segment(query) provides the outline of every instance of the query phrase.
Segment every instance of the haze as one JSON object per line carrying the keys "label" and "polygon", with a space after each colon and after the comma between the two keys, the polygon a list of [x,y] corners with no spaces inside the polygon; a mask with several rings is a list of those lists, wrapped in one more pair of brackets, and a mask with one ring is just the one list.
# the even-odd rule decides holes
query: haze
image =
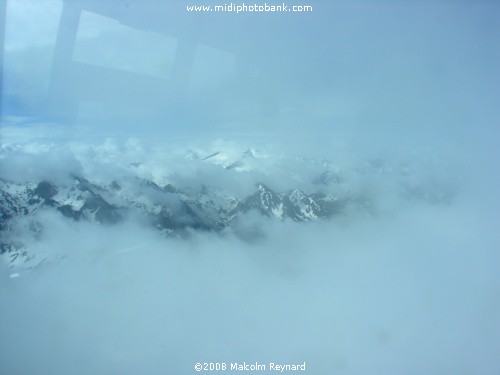
{"label": "haze", "polygon": [[[492,1],[375,2],[311,1],[312,13],[256,14],[186,12],[187,1],[113,1],[9,0],[4,3],[5,25],[3,60],[0,178],[18,185],[48,181],[59,187],[80,176],[102,187],[130,177],[195,191],[213,187],[239,199],[253,193],[259,182],[280,193],[296,189],[364,203],[327,220],[300,222],[267,218],[254,210],[241,215],[221,232],[189,230],[187,235],[166,237],[133,214],[115,225],[71,220],[47,206],[34,213],[45,229],[35,236],[26,216],[8,226],[34,257],[25,264],[9,264],[7,254],[0,254],[0,374],[193,374],[196,362],[307,364],[306,374],[498,374],[500,370],[500,277],[499,196],[500,3]],[[316,180],[326,166],[340,178],[322,186]],[[239,163],[250,149],[252,156],[240,171],[223,163]]]}

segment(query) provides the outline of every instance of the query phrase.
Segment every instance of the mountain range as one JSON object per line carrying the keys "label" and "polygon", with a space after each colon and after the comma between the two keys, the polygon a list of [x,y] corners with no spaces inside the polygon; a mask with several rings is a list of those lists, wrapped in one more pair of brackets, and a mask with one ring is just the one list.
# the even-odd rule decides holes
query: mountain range
{"label": "mountain range", "polygon": [[[42,213],[49,212],[57,214],[64,220],[95,223],[100,225],[111,226],[130,220],[137,220],[154,229],[166,237],[186,237],[195,231],[222,232],[232,231],[241,216],[252,212],[266,218],[284,221],[304,222],[330,219],[352,208],[373,214],[373,200],[370,195],[356,192],[332,194],[336,189],[340,192],[345,178],[327,162],[313,162],[321,165],[318,174],[312,176],[310,186],[315,187],[307,192],[298,188],[279,189],[263,182],[253,181],[244,193],[236,194],[215,181],[205,184],[160,183],[153,178],[147,178],[136,171],[143,167],[141,163],[130,163],[126,173],[108,183],[75,173],[67,172],[64,178],[32,178],[27,181],[0,178],[0,254],[9,265],[30,257],[29,242],[42,236],[45,225]],[[247,149],[238,160],[230,160],[222,152],[213,152],[204,157],[190,149],[185,155],[183,160],[207,167],[225,170],[235,178],[243,177],[259,166],[259,162],[252,151]],[[406,186],[403,190],[408,197],[424,199],[431,202],[441,202],[451,195],[446,191],[414,184]],[[378,162],[365,164],[356,170],[357,175],[380,175],[388,179],[395,175],[404,177],[411,173],[406,170],[389,168],[385,164]],[[209,179],[217,178],[217,174],[210,170]],[[309,161],[297,160],[307,167]]]}

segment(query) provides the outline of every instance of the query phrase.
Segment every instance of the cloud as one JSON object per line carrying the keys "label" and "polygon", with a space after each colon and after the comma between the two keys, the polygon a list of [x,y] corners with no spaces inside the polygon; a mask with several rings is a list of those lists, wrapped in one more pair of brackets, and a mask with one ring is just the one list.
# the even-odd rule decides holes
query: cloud
{"label": "cloud", "polygon": [[57,182],[67,181],[71,174],[81,174],[83,169],[81,165],[71,152],[68,147],[35,143],[31,143],[18,150],[13,150],[4,149],[0,158],[1,177],[10,180],[17,182],[28,182],[46,180]]}
{"label": "cloud", "polygon": [[339,373],[366,374],[377,368],[387,374],[408,373],[460,372],[466,369],[487,374],[499,371],[494,349],[499,343],[498,307],[495,302],[499,284],[495,265],[499,259],[495,249],[499,237],[489,230],[490,216],[471,216],[467,206],[417,206],[394,217],[360,219],[345,226],[334,222],[311,225],[269,222],[264,227],[265,240],[250,245],[232,236],[221,237],[211,234],[197,234],[190,240],[166,240],[135,224],[105,228],[90,224],[61,222],[57,217],[47,218],[52,223],[39,246],[58,251],[65,256],[59,261],[43,265],[14,279],[8,279],[4,271],[0,291],[2,299],[2,372],[38,373],[42,372],[105,373],[120,371],[128,374],[174,372],[188,375],[196,362],[307,362],[308,373],[319,374],[334,370]]}
{"label": "cloud", "polygon": [[[113,225],[71,221],[52,210],[41,210],[39,218],[45,227],[37,241],[30,242],[30,251],[45,261],[32,270],[1,268],[0,299],[2,373],[111,373],[192,373],[196,362],[306,363],[310,374],[338,373],[355,374],[373,373],[373,369],[389,374],[412,373],[459,373],[464,371],[492,374],[499,371],[494,350],[500,343],[497,296],[499,289],[497,244],[499,239],[494,227],[499,215],[490,205],[496,195],[475,183],[454,189],[460,194],[444,205],[399,195],[406,178],[414,184],[440,176],[444,182],[455,183],[456,174],[484,176],[485,169],[464,167],[448,170],[448,159],[432,157],[432,153],[409,166],[413,174],[402,174],[391,160],[362,163],[344,176],[347,191],[358,192],[369,190],[378,203],[376,214],[354,212],[325,222],[299,223],[264,219],[253,211],[239,217],[231,229],[219,234],[193,231],[187,238],[165,239],[143,223],[132,220]],[[31,172],[24,177],[42,178],[47,171],[65,173],[74,168],[89,177],[103,166],[129,172],[128,162],[137,158],[148,166],[165,163],[163,171],[181,170],[192,161],[196,167],[184,172],[187,179],[192,172],[196,181],[217,184],[215,178],[224,178],[225,168],[196,160],[179,162],[179,156],[160,152],[139,140],[120,142],[110,140],[96,145],[74,145],[65,148],[25,145],[1,159],[11,177],[20,166]],[[289,164],[279,161],[278,166],[286,170]],[[485,151],[478,159],[490,160]],[[14,271],[19,277],[8,277]]]}
{"label": "cloud", "polygon": [[[241,198],[255,192],[255,183],[263,183],[280,193],[297,188],[307,193],[323,192],[350,203],[344,211],[328,220],[304,223],[268,219],[250,209],[218,233],[188,229],[178,238],[166,238],[132,214],[115,225],[70,220],[51,207],[37,207],[27,219],[18,222],[13,234],[28,246],[26,255],[35,257],[22,265],[0,264],[0,373],[34,374],[192,374],[196,362],[307,363],[307,374],[435,374],[452,373],[499,374],[496,348],[500,347],[498,253],[499,179],[496,119],[498,115],[498,5],[484,2],[476,4],[374,4],[356,3],[317,4],[311,17],[210,18],[223,29],[239,28],[227,38],[241,37],[246,41],[235,46],[237,70],[223,69],[232,79],[217,70],[217,51],[198,55],[202,76],[210,70],[215,74],[191,85],[186,96],[166,101],[160,88],[139,94],[109,86],[99,102],[80,100],[80,112],[88,106],[91,117],[80,116],[75,125],[42,123],[61,0],[39,2],[15,0],[8,2],[5,65],[4,112],[11,116],[2,118],[2,146],[0,152],[0,177],[20,183],[48,180],[57,185],[68,183],[73,173],[103,187],[117,180],[130,196],[142,196],[147,203],[164,200],[170,207],[180,203],[178,195],[160,193],[149,181],[162,187],[168,183],[194,193],[213,188],[213,193]],[[117,48],[130,42],[117,22],[103,24],[90,18],[81,40],[80,58],[89,58],[90,47],[108,51],[102,37]],[[171,68],[140,49],[126,53],[143,73]],[[80,88],[93,89],[99,83],[89,78]],[[35,222],[44,228],[34,235],[30,227]],[[187,13],[175,21],[188,20]]]}

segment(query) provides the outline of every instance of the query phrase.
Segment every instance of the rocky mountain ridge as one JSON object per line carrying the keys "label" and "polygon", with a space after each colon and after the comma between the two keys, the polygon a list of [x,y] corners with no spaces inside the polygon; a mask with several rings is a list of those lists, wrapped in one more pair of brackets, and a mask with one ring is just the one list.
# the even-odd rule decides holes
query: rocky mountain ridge
{"label": "rocky mountain ridge", "polygon": [[44,224],[39,218],[39,214],[45,210],[54,211],[69,220],[99,223],[103,225],[113,225],[133,217],[147,223],[166,236],[183,236],[194,230],[219,232],[231,227],[233,221],[240,215],[253,211],[265,217],[298,222],[326,219],[341,211],[346,202],[335,197],[319,193],[309,194],[297,189],[279,193],[262,183],[257,184],[253,193],[242,198],[237,198],[220,189],[216,189],[203,186],[199,192],[170,185],[160,186],[153,181],[132,177],[103,186],[76,175],[71,175],[67,183],[59,184],[45,180],[34,182],[21,183],[0,179],[0,254],[20,252],[25,246],[22,239],[15,236],[21,222],[35,235],[43,230]]}

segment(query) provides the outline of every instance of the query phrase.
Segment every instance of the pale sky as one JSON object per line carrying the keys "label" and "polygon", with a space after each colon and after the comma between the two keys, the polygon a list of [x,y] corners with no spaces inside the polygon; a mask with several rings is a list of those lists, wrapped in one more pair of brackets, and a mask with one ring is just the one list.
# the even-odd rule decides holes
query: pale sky
{"label": "pale sky", "polygon": [[[185,2],[171,3],[176,16],[162,15],[158,18],[174,24],[177,30],[215,30],[216,38],[235,43],[232,52],[197,44],[187,94],[173,92],[173,103],[156,102],[162,93],[156,89],[143,93],[126,96],[122,87],[107,86],[105,102],[84,97],[79,105],[81,121],[98,123],[100,128],[123,127],[127,118],[131,127],[138,122],[155,123],[154,130],[245,133],[300,134],[304,129],[322,132],[334,130],[367,132],[376,135],[392,133],[411,138],[423,133],[427,138],[448,136],[455,131],[469,133],[477,130],[496,132],[498,119],[497,99],[500,95],[500,4],[496,2],[313,2],[313,12],[308,14],[194,14],[184,11]],[[44,121],[46,97],[49,84],[53,50],[62,4],[61,0],[9,0],[7,8],[4,103],[4,114],[20,116],[26,115]],[[86,12],[82,15],[72,60],[128,72],[143,74],[154,79],[169,78],[174,67],[178,37],[147,30],[140,31],[108,18]],[[102,82],[85,79],[83,89],[91,89]],[[139,14],[133,22],[142,26],[152,22]],[[154,7],[157,2],[141,2],[143,8]],[[74,84],[68,81],[68,90],[74,90]]]}

